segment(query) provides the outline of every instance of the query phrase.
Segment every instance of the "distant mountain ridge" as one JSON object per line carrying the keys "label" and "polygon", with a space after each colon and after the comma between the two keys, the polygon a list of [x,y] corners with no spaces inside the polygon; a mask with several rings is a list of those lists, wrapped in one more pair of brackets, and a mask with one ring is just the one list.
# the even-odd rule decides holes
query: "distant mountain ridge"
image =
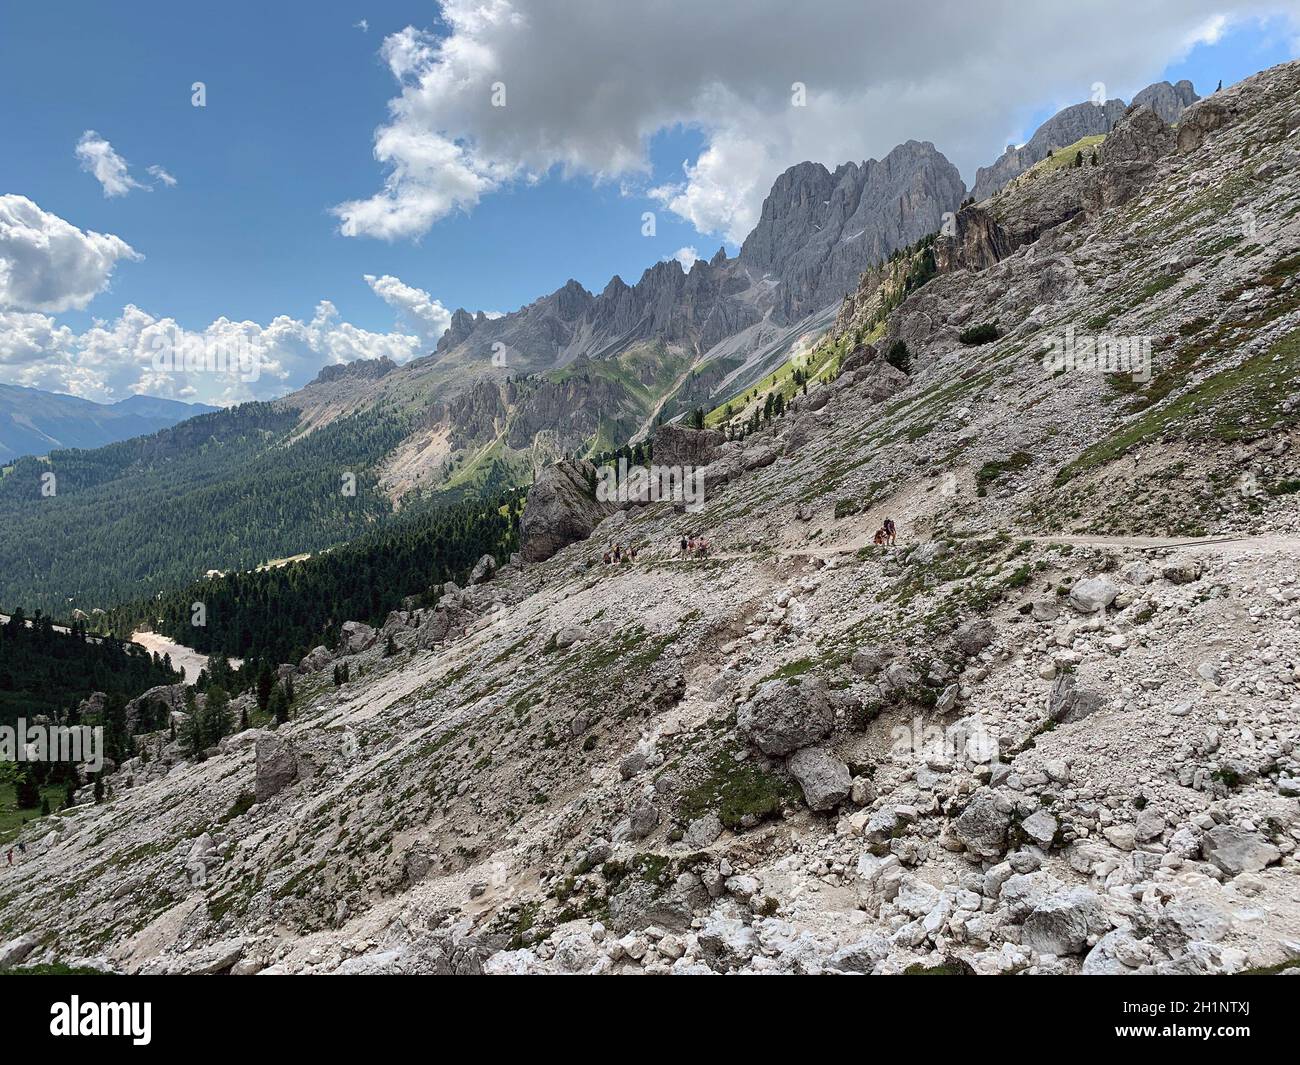
{"label": "distant mountain ridge", "polygon": [[[977,202],[983,201],[1006,186],[1013,179],[1047,157],[1055,149],[1065,147],[1083,138],[1107,133],[1130,106],[1121,99],[1111,99],[1102,104],[1085,102],[1064,108],[1041,125],[1023,146],[1011,145],[991,166],[979,168],[972,194]],[[1191,82],[1184,79],[1174,84],[1164,81],[1152,84],[1135,95],[1131,104],[1149,106],[1167,123],[1174,123],[1183,110],[1200,99]]]}
{"label": "distant mountain ridge", "polygon": [[23,455],[43,455],[52,450],[67,448],[95,448],[137,436],[151,434],[192,417],[219,409],[208,405],[138,395],[110,404],[102,404],[74,396],[0,383],[0,460],[13,459]]}

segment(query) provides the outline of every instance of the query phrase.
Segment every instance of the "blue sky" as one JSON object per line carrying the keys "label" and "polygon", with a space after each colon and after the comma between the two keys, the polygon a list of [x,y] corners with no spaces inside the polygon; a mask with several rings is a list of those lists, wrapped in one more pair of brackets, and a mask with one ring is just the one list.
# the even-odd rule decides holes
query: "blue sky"
{"label": "blue sky", "polygon": [[[372,156],[372,135],[395,88],[377,53],[384,34],[412,23],[427,27],[434,7],[428,2],[370,3],[308,18],[295,5],[234,3],[191,5],[139,1],[129,5],[85,4],[8,6],[0,52],[0,95],[16,104],[0,111],[0,191],[22,193],[81,228],[120,235],[146,257],[115,274],[111,290],[86,312],[62,317],[75,326],[130,301],[198,329],[219,314],[265,322],[280,313],[309,317],[317,300],[329,297],[352,322],[375,329],[391,328],[394,316],[362,280],[363,274],[391,274],[428,291],[448,307],[508,311],[560,286],[569,276],[600,287],[616,272],[633,281],[652,262],[703,239],[681,219],[657,218],[655,238],[641,236],[641,213],[656,205],[620,195],[618,184],[554,178],[534,187],[503,190],[468,214],[453,214],[417,242],[343,238],[328,208],[374,189],[380,171]],[[137,172],[157,163],[176,176],[178,186],[106,200],[93,176],[80,170],[72,151],[86,128],[100,132]],[[679,129],[656,139],[653,154],[665,175],[698,149],[700,136]],[[203,79],[208,87],[207,107],[192,107],[190,86]],[[355,28],[364,11],[369,32]]]}
{"label": "blue sky", "polygon": [[[486,27],[464,0],[441,22],[436,3],[411,1],[312,6],[234,1],[218,5],[59,3],[6,5],[0,26],[0,193],[21,196],[82,231],[115,235],[142,258],[117,260],[93,296],[50,315],[49,306],[10,306],[25,333],[7,347],[0,329],[0,378],[111,399],[140,390],[223,402],[301,385],[325,361],[396,351],[399,358],[430,349],[432,333],[395,348],[391,336],[413,332],[401,298],[386,303],[363,278],[389,275],[445,307],[510,311],[574,277],[596,291],[616,272],[632,283],[648,265],[691,245],[707,258],[725,239],[733,252],[779,169],[809,154],[828,164],[880,154],[906,135],[932,140],[958,163],[965,179],[1063,105],[1086,97],[1094,79],[1125,98],[1150,80],[1190,78],[1202,94],[1294,55],[1294,25],[1280,15],[1262,22],[1253,13],[1214,24],[1215,5],[1190,1],[1171,7],[1183,21],[1143,49],[1098,37],[1114,54],[1075,66],[1051,60],[985,72],[974,40],[966,93],[949,68],[919,60],[875,85],[866,55],[858,78],[824,86],[825,107],[790,123],[786,84],[806,68],[814,97],[825,71],[844,69],[836,33],[812,42],[812,61],[797,58],[804,45],[748,4],[756,20],[728,46],[709,41],[712,25],[623,26],[599,5],[567,21],[533,0],[523,49],[512,53],[508,0],[483,0],[495,13]],[[309,324],[323,299],[362,334],[302,340],[254,390],[175,389],[137,376],[138,366],[113,366],[112,345],[130,343],[122,329],[102,336],[97,348],[76,339],[97,319],[113,322],[127,304],[195,331],[222,317],[266,325],[278,316]],[[387,168],[374,158],[376,128],[389,123],[404,136],[422,137],[421,123],[447,123],[447,144],[481,146],[464,154],[465,170],[488,188],[389,238],[341,234],[338,204],[381,197]],[[505,77],[517,95],[499,114],[439,87],[426,51],[448,37],[497,50],[494,64],[453,69],[460,81]],[[74,152],[88,129],[110,143],[140,187],[111,198]],[[410,26],[412,50],[427,49],[398,79],[379,53],[386,37]],[[397,199],[443,196],[439,173],[420,173],[400,185]],[[389,118],[402,83],[412,91],[413,114]],[[753,81],[768,47],[773,85]],[[190,104],[194,81],[206,83],[207,107]],[[149,176],[149,166],[160,166],[176,179],[172,188]],[[656,235],[641,234],[644,211],[655,211]],[[624,19],[656,17],[641,4]],[[592,39],[569,46],[582,24]],[[1081,43],[1073,36],[1060,46],[1075,55]],[[692,63],[687,76],[665,67]]]}

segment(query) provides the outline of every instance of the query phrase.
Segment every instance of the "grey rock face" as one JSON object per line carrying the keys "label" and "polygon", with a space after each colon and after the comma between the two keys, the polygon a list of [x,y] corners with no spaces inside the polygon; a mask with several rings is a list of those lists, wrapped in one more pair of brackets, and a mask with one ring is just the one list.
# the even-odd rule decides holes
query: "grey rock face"
{"label": "grey rock face", "polygon": [[590,484],[596,472],[591,463],[585,461],[577,463],[564,461],[544,469],[528,494],[521,523],[524,558],[530,562],[544,561],[569,544],[586,539],[599,522],[616,510],[615,504],[597,501]]}
{"label": "grey rock face", "polygon": [[1103,143],[1100,152],[1100,167],[1088,173],[1088,181],[1082,196],[1082,205],[1092,214],[1126,202],[1154,178],[1157,161],[1173,152],[1177,138],[1169,127],[1151,108],[1133,107]]}
{"label": "grey rock face", "polygon": [[706,466],[717,458],[719,449],[726,439],[725,434],[716,430],[696,430],[676,425],[664,425],[657,429],[653,442],[653,462],[657,465],[690,468]]}
{"label": "grey rock face", "polygon": [[785,755],[816,742],[828,734],[833,726],[834,712],[824,681],[814,677],[805,677],[797,686],[780,679],[769,681],[760,686],[753,699],[741,706],[737,713],[737,725],[763,753],[775,756]]}
{"label": "grey rock face", "polygon": [[1166,123],[1171,124],[1178,120],[1184,110],[1200,99],[1190,80],[1183,79],[1172,85],[1166,81],[1155,83],[1137,93],[1132,100],[1133,105],[1148,107]]}
{"label": "grey rock face", "polygon": [[742,246],[738,261],[757,277],[769,276],[782,282],[774,314],[779,322],[791,322],[834,302],[856,287],[863,269],[938,228],[945,212],[956,211],[966,191],[957,169],[929,142],[908,141],[894,148],[882,160],[843,164],[832,173],[819,163],[805,162],[789,169],[777,179],[763,206],[760,220]]}
{"label": "grey rock face", "polygon": [[851,789],[851,777],[847,766],[833,753],[821,747],[808,747],[798,751],[788,759],[787,767],[798,782],[809,807],[816,811],[832,809],[849,797]]}

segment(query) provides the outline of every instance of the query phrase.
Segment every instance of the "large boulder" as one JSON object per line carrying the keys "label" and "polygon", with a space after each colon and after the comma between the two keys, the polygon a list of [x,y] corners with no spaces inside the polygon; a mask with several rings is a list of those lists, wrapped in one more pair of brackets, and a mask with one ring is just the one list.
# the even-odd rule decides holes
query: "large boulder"
{"label": "large boulder", "polygon": [[1011,822],[1010,806],[990,791],[985,790],[976,793],[959,816],[951,823],[952,834],[973,857],[988,859],[1000,858],[1006,849],[1008,832]]}
{"label": "large boulder", "polygon": [[657,428],[653,441],[653,461],[654,465],[687,468],[707,466],[718,457],[719,449],[726,440],[725,433],[710,429],[694,429],[676,425],[664,425]]}
{"label": "large boulder", "polygon": [[543,469],[528,494],[521,522],[522,554],[528,562],[540,562],[550,558],[565,546],[586,539],[601,521],[618,509],[617,502],[597,500],[594,486],[597,474],[595,467],[588,461],[574,462],[565,460]]}
{"label": "large boulder", "polygon": [[358,654],[374,646],[378,639],[378,632],[368,624],[358,621],[348,621],[343,624],[340,635],[340,646],[344,654]]}
{"label": "large boulder", "polygon": [[477,585],[491,579],[495,573],[497,566],[496,559],[490,554],[484,554],[475,565],[469,576],[469,584]]}
{"label": "large boulder", "polygon": [[832,809],[848,798],[851,790],[851,775],[845,763],[832,752],[820,747],[807,747],[798,751],[789,758],[787,767],[802,789],[806,803],[812,810],[821,811]]}
{"label": "large boulder", "polygon": [[1201,849],[1204,857],[1229,876],[1258,872],[1281,858],[1280,850],[1258,834],[1228,825],[1219,825],[1205,833],[1201,841]]}
{"label": "large boulder", "polygon": [[130,700],[125,706],[126,732],[131,735],[159,730],[167,727],[172,713],[183,709],[185,698],[185,684],[157,686]]}
{"label": "large boulder", "polygon": [[0,969],[18,965],[30,955],[40,943],[40,937],[34,933],[27,933],[0,945]]}
{"label": "large boulder", "polygon": [[1215,95],[1199,101],[1183,112],[1179,119],[1177,135],[1177,149],[1180,154],[1188,154],[1199,149],[1210,134],[1228,124],[1231,117],[1231,111]]}
{"label": "large boulder", "polygon": [[265,802],[296,781],[314,778],[319,771],[318,763],[296,745],[275,732],[263,731],[258,733],[255,742],[255,756],[256,762],[254,795],[257,802]]}
{"label": "large boulder", "polygon": [[815,743],[830,732],[834,723],[834,709],[824,679],[806,676],[797,686],[784,679],[768,681],[760,686],[753,699],[741,705],[737,713],[737,726],[763,753],[774,756],[783,756]]}
{"label": "large boulder", "polygon": [[1081,953],[1087,948],[1089,936],[1102,934],[1111,928],[1111,924],[1097,895],[1086,887],[1078,886],[1059,891],[1038,904],[1026,918],[1021,933],[1022,945],[1040,954],[1067,956]]}
{"label": "large boulder", "polygon": [[996,637],[996,630],[992,622],[987,619],[977,618],[962,623],[956,630],[955,639],[958,648],[964,655],[975,656],[992,644]]}
{"label": "large boulder", "polygon": [[1119,593],[1119,587],[1105,575],[1078,580],[1071,588],[1068,599],[1070,606],[1082,613],[1091,614],[1110,606]]}
{"label": "large boulder", "polygon": [[1065,724],[1084,719],[1107,705],[1107,699],[1103,694],[1079,687],[1073,674],[1063,673],[1056,678],[1048,697],[1048,716],[1054,723]]}
{"label": "large boulder", "polygon": [[326,647],[322,645],[315,648],[300,661],[299,672],[304,673],[316,672],[324,668],[333,661],[333,653]]}

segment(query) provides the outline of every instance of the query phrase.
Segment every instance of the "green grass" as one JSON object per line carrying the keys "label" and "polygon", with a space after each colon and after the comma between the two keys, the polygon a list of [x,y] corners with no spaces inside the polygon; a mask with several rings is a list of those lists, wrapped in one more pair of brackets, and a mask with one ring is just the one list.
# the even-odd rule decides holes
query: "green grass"
{"label": "green grass", "polygon": [[735,747],[723,747],[712,756],[706,776],[682,795],[678,809],[680,819],[688,823],[711,811],[716,811],[723,825],[734,831],[740,828],[743,820],[750,815],[762,821],[776,816],[783,807],[797,798],[797,788],[788,780],[760,768],[751,760],[735,761]]}
{"label": "green grass", "polygon": [[1206,379],[1177,398],[1150,409],[1129,424],[1088,449],[1059,472],[1055,481],[1060,486],[1076,476],[1099,468],[1166,433],[1175,432],[1184,439],[1228,442],[1265,433],[1300,419],[1300,411],[1283,415],[1278,406],[1293,392],[1300,367],[1300,328],[1281,338],[1267,350]]}

